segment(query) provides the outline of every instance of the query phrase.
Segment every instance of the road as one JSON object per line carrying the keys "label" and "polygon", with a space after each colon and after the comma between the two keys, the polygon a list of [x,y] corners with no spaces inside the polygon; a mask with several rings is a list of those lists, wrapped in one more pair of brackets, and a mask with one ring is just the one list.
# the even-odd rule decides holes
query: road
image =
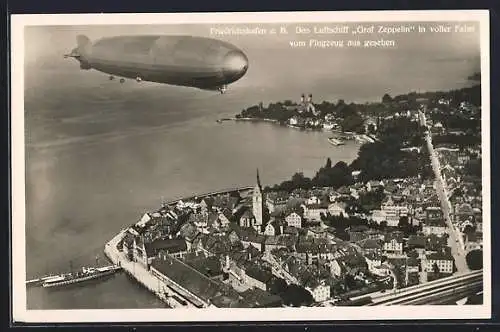
{"label": "road", "polygon": [[440,165],[437,154],[433,147],[430,131],[429,130],[426,136],[426,140],[431,160],[431,164],[435,175],[436,180],[435,181],[437,194],[441,203],[441,206],[446,224],[447,224],[448,244],[450,246],[457,270],[457,273],[461,273],[469,271],[465,258],[466,254],[464,250],[463,238],[453,225],[450,217],[451,205],[444,181],[441,174]]}

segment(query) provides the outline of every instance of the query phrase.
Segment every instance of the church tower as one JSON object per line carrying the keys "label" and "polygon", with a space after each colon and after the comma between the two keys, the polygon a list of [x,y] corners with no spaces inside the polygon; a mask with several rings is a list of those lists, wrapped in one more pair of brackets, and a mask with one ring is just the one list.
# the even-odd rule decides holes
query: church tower
{"label": "church tower", "polygon": [[257,168],[257,182],[254,188],[253,193],[253,214],[255,218],[255,226],[259,226],[263,224],[263,198],[262,187],[260,181],[259,172]]}

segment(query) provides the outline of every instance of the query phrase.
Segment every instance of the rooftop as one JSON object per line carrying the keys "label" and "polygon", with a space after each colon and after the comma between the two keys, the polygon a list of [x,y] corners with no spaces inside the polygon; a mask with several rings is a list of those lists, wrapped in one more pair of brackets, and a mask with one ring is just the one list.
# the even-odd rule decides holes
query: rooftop
{"label": "rooftop", "polygon": [[282,303],[282,299],[278,295],[274,295],[264,291],[258,288],[252,288],[240,293],[243,298],[240,302],[239,307],[250,308],[280,307],[281,307]]}
{"label": "rooftop", "polygon": [[152,266],[161,273],[204,301],[209,302],[216,297],[225,296],[231,297],[232,293],[230,287],[216,281],[212,280],[188,265],[170,256],[165,256],[164,259],[156,259],[152,261]]}

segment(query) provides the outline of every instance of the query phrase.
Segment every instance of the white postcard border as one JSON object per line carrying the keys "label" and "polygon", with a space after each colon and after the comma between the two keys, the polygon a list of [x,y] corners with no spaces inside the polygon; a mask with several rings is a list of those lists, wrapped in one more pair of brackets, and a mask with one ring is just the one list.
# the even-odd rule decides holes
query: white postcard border
{"label": "white postcard border", "polygon": [[[490,142],[489,33],[489,12],[485,10],[448,10],[444,11],[376,11],[344,12],[288,12],[244,13],[176,13],[154,14],[73,14],[11,15],[11,115],[12,201],[12,313],[14,322],[35,322],[39,323],[68,322],[153,322],[242,321],[367,320],[394,319],[491,319],[491,286],[490,163]],[[394,306],[389,309],[382,307],[282,308],[256,309],[133,309],[110,310],[106,309],[88,310],[27,310],[26,305],[25,210],[24,75],[24,27],[34,25],[133,25],[144,24],[153,25],[160,24],[259,23],[344,22],[375,22],[379,21],[413,22],[448,21],[478,21],[480,25],[482,99],[482,127],[483,215],[485,236],[483,240],[484,264],[484,305],[450,306]]]}

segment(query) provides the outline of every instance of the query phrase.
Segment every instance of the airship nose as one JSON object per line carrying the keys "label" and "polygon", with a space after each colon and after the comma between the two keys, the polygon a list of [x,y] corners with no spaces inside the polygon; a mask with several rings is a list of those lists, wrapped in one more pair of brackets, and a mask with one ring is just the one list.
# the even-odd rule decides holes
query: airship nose
{"label": "airship nose", "polygon": [[223,67],[222,69],[225,77],[229,80],[236,80],[242,77],[246,72],[248,68],[248,59],[244,53],[240,51],[229,51],[224,58],[223,63]]}

